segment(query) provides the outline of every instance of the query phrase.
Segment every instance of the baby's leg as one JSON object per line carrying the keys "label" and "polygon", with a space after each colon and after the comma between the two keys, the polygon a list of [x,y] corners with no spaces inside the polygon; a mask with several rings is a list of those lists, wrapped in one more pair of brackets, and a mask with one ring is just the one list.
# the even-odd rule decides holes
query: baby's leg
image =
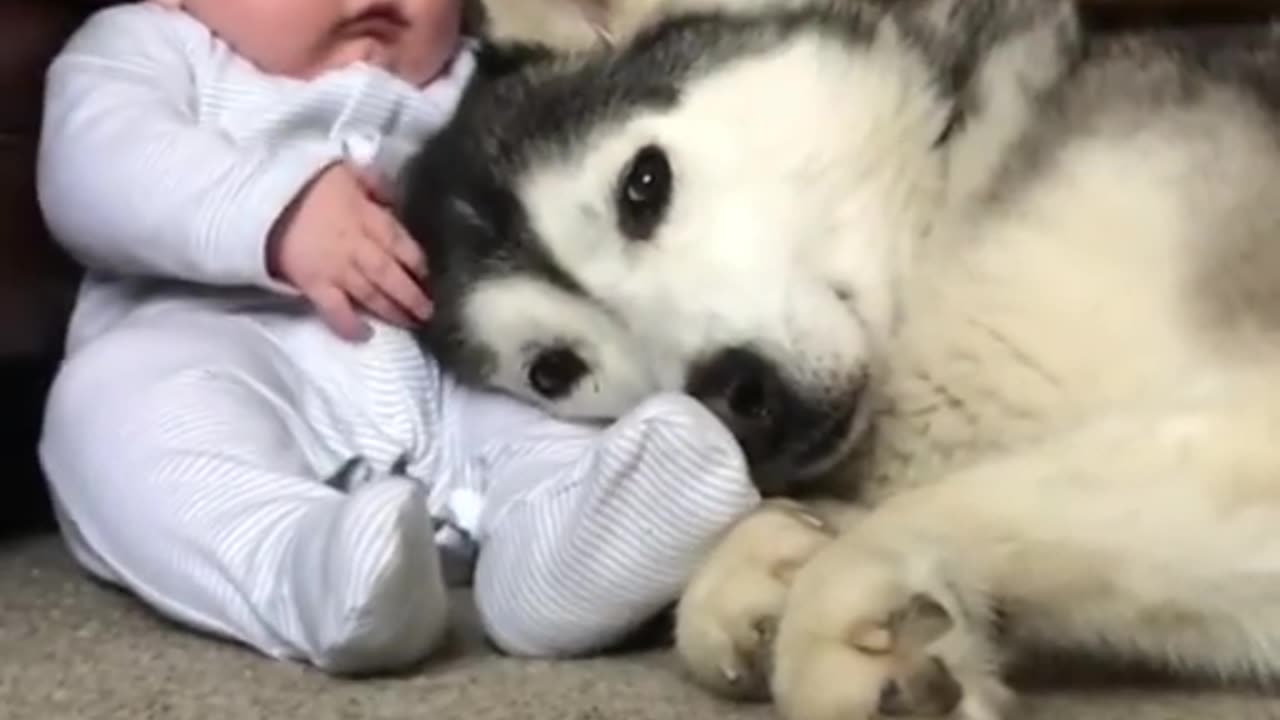
{"label": "baby's leg", "polygon": [[[760,500],[733,437],[704,409],[689,397],[665,396],[649,401],[608,429],[568,424],[542,417],[517,430],[509,428],[480,452],[481,462],[488,469],[489,497],[483,516],[481,546],[475,581],[476,601],[491,638],[507,652],[524,655],[568,656],[601,650],[623,639],[676,600],[693,570],[721,534]],[[500,424],[491,408],[489,424]],[[514,407],[506,415],[522,413]]]}
{"label": "baby's leg", "polygon": [[[417,484],[370,469],[322,459],[316,436],[299,410],[305,379],[263,332],[241,317],[205,315],[132,322],[67,359],[49,398],[40,454],[71,551],[93,573],[134,593],[158,611],[186,625],[243,643],[273,657],[302,660],[334,673],[382,672],[421,660],[440,642],[448,611],[431,524]],[[323,481],[346,465],[346,470],[375,476],[375,482],[355,483],[348,494]]]}

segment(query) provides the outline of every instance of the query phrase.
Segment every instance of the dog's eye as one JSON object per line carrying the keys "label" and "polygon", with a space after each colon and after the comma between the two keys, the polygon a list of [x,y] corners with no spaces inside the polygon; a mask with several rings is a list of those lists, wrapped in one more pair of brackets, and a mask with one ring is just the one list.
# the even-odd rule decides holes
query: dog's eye
{"label": "dog's eye", "polygon": [[650,239],[665,213],[671,199],[673,175],[667,155],[659,146],[647,145],[639,150],[624,169],[618,188],[616,200],[619,228],[628,239],[639,241]]}
{"label": "dog's eye", "polygon": [[589,368],[586,362],[575,352],[569,348],[557,347],[545,350],[537,355],[528,370],[528,381],[531,387],[542,396],[550,400],[557,400],[569,394],[580,380],[588,374]]}

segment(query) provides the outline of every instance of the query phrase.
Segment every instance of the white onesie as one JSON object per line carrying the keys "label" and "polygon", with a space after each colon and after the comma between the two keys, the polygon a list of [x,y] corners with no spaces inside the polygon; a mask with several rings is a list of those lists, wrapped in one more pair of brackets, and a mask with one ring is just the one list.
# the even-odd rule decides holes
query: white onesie
{"label": "white onesie", "polygon": [[447,617],[444,569],[470,570],[482,619],[493,642],[512,654],[559,656],[591,652],[616,641],[675,599],[693,564],[726,526],[758,502],[740,453],[727,431],[693,400],[677,394],[655,397],[610,427],[565,423],[512,399],[455,385],[401,329],[379,323],[367,344],[346,343],[330,332],[295,293],[270,279],[265,268],[265,237],[278,215],[309,179],[352,147],[377,148],[379,160],[395,165],[447,119],[471,70],[471,56],[462,50],[445,78],[420,89],[376,68],[358,63],[307,82],[262,74],[187,15],[147,2],[100,10],[75,34],[50,68],[38,176],[39,198],[53,234],[88,270],[67,337],[66,357],[48,400],[40,453],[68,545],[89,572],[126,588],[172,619],[281,658],[298,659],[333,672],[374,672],[418,662],[440,643]]}

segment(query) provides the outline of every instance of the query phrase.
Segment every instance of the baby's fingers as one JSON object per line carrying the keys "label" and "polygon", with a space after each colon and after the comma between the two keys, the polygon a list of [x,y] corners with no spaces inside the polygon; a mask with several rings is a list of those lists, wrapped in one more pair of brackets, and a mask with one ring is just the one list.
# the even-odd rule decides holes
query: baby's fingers
{"label": "baby's fingers", "polygon": [[360,317],[344,289],[331,285],[324,285],[305,293],[330,329],[341,337],[349,341],[362,342],[371,336],[371,327]]}
{"label": "baby's fingers", "polygon": [[370,234],[402,265],[418,278],[425,278],[427,271],[427,262],[425,254],[419,244],[412,239],[392,213],[381,207],[370,206],[366,220]]}
{"label": "baby's fingers", "polygon": [[415,321],[413,317],[382,289],[357,266],[351,270],[344,282],[344,286],[347,292],[356,302],[374,315],[390,323],[407,328],[413,327]]}
{"label": "baby's fingers", "polygon": [[388,250],[396,257],[398,261],[420,279],[425,279],[428,272],[428,265],[426,256],[420,245],[411,238],[398,221],[393,218],[390,221],[390,231],[386,237]]}
{"label": "baby's fingers", "polygon": [[359,249],[356,255],[357,267],[379,292],[389,298],[405,312],[420,321],[428,319],[431,313],[431,304],[424,291],[395,256],[386,249],[375,243],[369,243]]}

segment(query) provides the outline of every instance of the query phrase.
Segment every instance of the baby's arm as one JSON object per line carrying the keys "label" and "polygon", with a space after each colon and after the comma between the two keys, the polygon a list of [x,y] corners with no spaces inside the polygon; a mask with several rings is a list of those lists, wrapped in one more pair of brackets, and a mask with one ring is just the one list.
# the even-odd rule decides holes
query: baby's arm
{"label": "baby's arm", "polygon": [[279,287],[269,276],[265,254],[266,239],[280,214],[320,170],[341,157],[341,149],[324,142],[304,141],[245,146],[198,122],[194,57],[211,52],[212,42],[206,30],[180,13],[149,4],[131,4],[100,11],[76,32],[48,70],[44,115],[38,162],[39,200],[52,233],[77,260],[91,268],[112,273],[159,276],[207,284]]}
{"label": "baby's arm", "polygon": [[485,456],[492,496],[486,504],[475,584],[476,601],[490,638],[505,651],[515,655],[561,657],[600,651],[624,639],[678,597],[694,567],[726,529],[761,500],[749,478],[742,455],[727,430],[691,398],[660,395],[606,429],[575,427],[548,419],[495,446]]}

